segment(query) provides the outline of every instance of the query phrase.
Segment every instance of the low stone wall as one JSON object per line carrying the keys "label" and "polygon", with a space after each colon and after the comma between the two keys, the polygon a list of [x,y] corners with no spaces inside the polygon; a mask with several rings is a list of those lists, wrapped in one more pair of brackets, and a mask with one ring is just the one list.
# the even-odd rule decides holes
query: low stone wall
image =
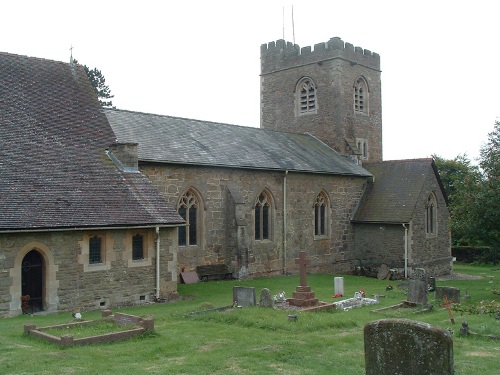
{"label": "low stone wall", "polygon": [[154,332],[154,318],[142,318],[134,315],[119,313],[112,315],[111,310],[105,310],[101,313],[103,318],[112,318],[115,323],[121,325],[132,325],[135,327],[128,330],[80,338],[76,338],[72,335],[68,334],[57,336],[46,333],[45,330],[56,329],[69,328],[73,326],[93,324],[93,321],[85,321],[37,328],[35,324],[24,324],[24,334],[37,337],[63,347],[70,347],[76,345],[86,345],[107,342],[114,342],[127,340],[133,337],[149,331]]}

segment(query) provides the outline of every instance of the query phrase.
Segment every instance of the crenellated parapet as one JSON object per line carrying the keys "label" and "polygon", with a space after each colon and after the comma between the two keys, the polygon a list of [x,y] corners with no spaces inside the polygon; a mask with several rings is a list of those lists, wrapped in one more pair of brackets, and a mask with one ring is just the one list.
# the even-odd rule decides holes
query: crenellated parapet
{"label": "crenellated parapet", "polygon": [[264,74],[279,70],[290,68],[306,64],[317,63],[321,64],[324,61],[334,59],[342,59],[348,61],[352,64],[359,64],[375,70],[380,70],[380,56],[378,54],[346,42],[338,37],[335,37],[326,42],[315,44],[314,49],[309,46],[300,48],[300,46],[281,39],[276,41],[261,45],[261,73]]}

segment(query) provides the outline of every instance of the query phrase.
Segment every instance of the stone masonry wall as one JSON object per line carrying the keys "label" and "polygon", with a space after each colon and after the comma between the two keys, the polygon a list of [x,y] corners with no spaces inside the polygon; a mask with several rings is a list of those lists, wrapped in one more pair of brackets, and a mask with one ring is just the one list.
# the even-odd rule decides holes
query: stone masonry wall
{"label": "stone masonry wall", "polygon": [[[382,116],[380,66],[380,56],[345,42],[338,38],[333,38],[328,42],[315,45],[313,50],[309,47],[301,48],[280,41],[261,46],[261,127],[276,130],[294,132],[309,132],[342,154],[351,155],[346,148],[345,139],[355,140],[359,138],[368,140],[368,160],[373,161],[382,161]],[[298,114],[295,93],[297,82],[304,77],[310,77],[316,84],[316,93],[317,113]],[[354,82],[360,76],[366,80],[369,89],[368,114],[364,114],[354,111]]]}
{"label": "stone masonry wall", "polygon": [[[140,164],[141,171],[146,174],[169,203],[176,207],[182,194],[190,188],[197,192],[201,200],[201,217],[199,227],[198,244],[189,246],[180,246],[178,253],[178,271],[194,271],[198,265],[225,263],[235,275],[238,271],[237,237],[233,203],[227,184],[231,183],[237,189],[244,202],[243,215],[247,226],[240,228],[246,237],[243,241],[248,248],[248,272],[251,277],[297,271],[294,260],[300,250],[306,250],[312,261],[311,272],[329,272],[335,269],[350,269],[346,264],[351,260],[350,253],[354,240],[350,219],[361,197],[365,182],[364,178],[291,173],[286,176],[287,194],[286,247],[284,247],[283,226],[283,189],[285,176],[284,172],[259,171],[189,166],[182,167],[163,165]],[[256,198],[264,188],[272,196],[273,204],[271,239],[259,241],[255,240],[254,225],[254,208]],[[330,200],[330,221],[328,236],[314,239],[314,204],[316,197],[323,189]]]}
{"label": "stone masonry wall", "polygon": [[386,264],[389,268],[404,268],[404,262],[405,230],[401,224],[396,225],[380,224],[358,223],[355,226],[356,248],[355,265],[359,266],[378,267],[382,264]]}
{"label": "stone masonry wall", "polygon": [[[449,211],[436,179],[433,175],[426,177],[423,186],[422,194],[418,201],[414,212],[412,226],[413,235],[412,238],[410,258],[410,265],[415,268],[425,268],[428,274],[437,276],[450,273],[452,267],[451,263],[452,259],[451,254],[451,236],[449,228]],[[426,235],[426,205],[429,192],[434,192],[437,200],[437,235]]]}
{"label": "stone masonry wall", "polygon": [[[21,313],[21,264],[24,257],[28,252],[34,249],[41,254],[44,262],[43,291],[44,309],[50,311],[82,311],[136,304],[154,299],[156,284],[156,254],[154,229],[131,230],[93,231],[72,231],[36,233],[0,234],[0,315]],[[176,228],[161,228],[160,232],[161,244],[160,250],[162,266],[160,274],[163,294],[176,292],[176,277],[175,256],[177,245]],[[105,253],[102,264],[88,264],[88,237],[98,235],[104,239]],[[132,260],[131,237],[138,232],[145,236],[145,260]]]}

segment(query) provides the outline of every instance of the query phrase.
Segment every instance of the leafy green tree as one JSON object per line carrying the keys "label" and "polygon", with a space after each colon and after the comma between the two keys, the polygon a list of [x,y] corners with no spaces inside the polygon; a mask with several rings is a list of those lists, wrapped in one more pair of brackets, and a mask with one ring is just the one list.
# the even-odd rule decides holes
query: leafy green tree
{"label": "leafy green tree", "polygon": [[500,247],[500,122],[496,120],[493,131],[488,136],[488,141],[480,149],[479,168],[464,176],[462,180],[455,185],[455,191],[450,207],[452,218],[452,235],[455,236],[454,242],[463,245],[486,245],[496,248]]}
{"label": "leafy green tree", "polygon": [[478,197],[479,204],[482,208],[478,223],[478,235],[491,246],[498,247],[500,244],[500,121],[496,120],[494,130],[489,134],[487,143],[482,146],[480,152],[480,166],[483,172],[483,179],[480,193]]}
{"label": "leafy green tree", "polygon": [[472,174],[476,174],[479,172],[477,166],[473,165],[469,158],[464,153],[451,160],[445,159],[437,155],[432,155],[441,178],[446,193],[451,204],[454,199],[458,189],[462,186],[464,181]]}
{"label": "leafy green tree", "polygon": [[[100,104],[103,107],[110,107],[114,108],[111,99],[115,96],[111,94],[110,87],[106,85],[105,78],[101,71],[96,68],[91,69],[87,66],[83,65],[84,69],[91,84],[96,94]],[[79,63],[74,58],[73,63]]]}

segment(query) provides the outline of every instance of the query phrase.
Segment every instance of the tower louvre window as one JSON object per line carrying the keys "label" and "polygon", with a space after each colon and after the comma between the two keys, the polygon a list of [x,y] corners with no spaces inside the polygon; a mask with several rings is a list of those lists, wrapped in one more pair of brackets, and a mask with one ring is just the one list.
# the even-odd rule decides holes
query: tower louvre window
{"label": "tower louvre window", "polygon": [[296,93],[297,93],[298,109],[298,113],[301,114],[311,113],[315,113],[317,108],[316,97],[316,88],[314,82],[310,79],[304,79],[298,83]]}
{"label": "tower louvre window", "polygon": [[359,113],[368,114],[368,91],[366,81],[361,77],[356,80],[354,87],[354,108],[355,112]]}

